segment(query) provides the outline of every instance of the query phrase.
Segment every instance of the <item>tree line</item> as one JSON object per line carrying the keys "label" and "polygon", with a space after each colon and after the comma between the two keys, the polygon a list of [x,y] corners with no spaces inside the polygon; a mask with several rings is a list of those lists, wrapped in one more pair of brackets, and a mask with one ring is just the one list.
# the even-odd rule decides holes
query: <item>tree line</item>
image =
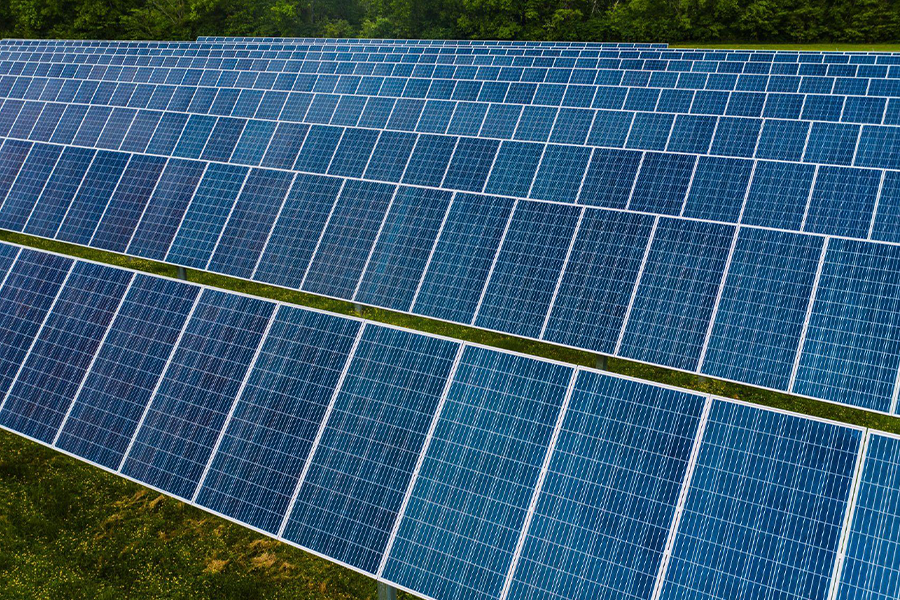
{"label": "tree line", "polygon": [[872,43],[900,41],[900,0],[0,0],[0,37],[41,38],[148,39],[192,39],[199,35],[324,37],[574,40],[700,42],[849,42]]}

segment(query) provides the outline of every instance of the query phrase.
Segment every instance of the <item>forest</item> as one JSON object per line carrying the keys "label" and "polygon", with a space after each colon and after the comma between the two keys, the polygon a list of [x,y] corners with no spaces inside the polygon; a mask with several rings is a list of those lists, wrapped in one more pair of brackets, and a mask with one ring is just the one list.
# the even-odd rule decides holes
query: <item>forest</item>
{"label": "forest", "polygon": [[900,40],[900,0],[0,0],[0,37],[33,38],[152,39],[192,39],[199,35],[324,37],[568,40],[764,43],[880,43]]}

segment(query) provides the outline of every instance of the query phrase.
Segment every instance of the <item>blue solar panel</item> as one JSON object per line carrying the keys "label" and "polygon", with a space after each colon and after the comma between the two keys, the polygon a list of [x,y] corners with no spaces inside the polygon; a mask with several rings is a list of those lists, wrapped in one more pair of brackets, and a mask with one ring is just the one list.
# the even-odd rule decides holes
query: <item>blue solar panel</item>
{"label": "blue solar panel", "polygon": [[32,347],[4,400],[3,408],[0,412],[0,424],[19,432],[48,443],[52,441],[115,314],[132,278],[132,273],[91,263],[78,262],[74,267],[46,320],[42,324]]}
{"label": "blue solar panel", "polygon": [[575,202],[578,194],[591,153],[589,148],[570,146],[547,145],[538,170],[531,188],[530,197],[538,199],[549,200],[561,202]]}
{"label": "blue solar panel", "polygon": [[6,139],[0,151],[0,199],[5,199],[30,151],[32,144],[25,142]]}
{"label": "blue solar panel", "polygon": [[247,177],[240,194],[232,209],[208,266],[212,270],[236,276],[248,278],[252,275],[269,234],[294,178],[292,173],[259,169],[252,169]]}
{"label": "blue solar panel", "polygon": [[823,166],[819,170],[814,189],[810,201],[804,226],[805,231],[857,238],[867,238],[883,172],[874,170]]}
{"label": "blue solar panel", "polygon": [[581,204],[612,208],[624,209],[628,204],[634,184],[635,179],[641,164],[643,156],[642,152],[597,148],[594,152],[583,181],[578,200]]}
{"label": "blue solar panel", "polygon": [[784,390],[788,388],[823,245],[822,238],[766,230],[745,228],[740,231],[716,313],[701,371],[710,375]]}
{"label": "blue solar panel", "polygon": [[684,201],[695,165],[696,157],[687,155],[647,153],[644,157],[628,206],[629,209],[662,214],[677,215],[681,213]]}
{"label": "blue solar panel", "polygon": [[127,154],[104,151],[98,151],[77,192],[69,205],[57,235],[58,239],[69,242],[87,245],[90,241],[102,215],[131,157]]}
{"label": "blue solar panel", "polygon": [[858,487],[848,539],[840,573],[840,584],[835,597],[839,600],[886,600],[900,595],[900,580],[897,575],[898,531],[898,509],[895,492],[900,485],[900,441],[896,437],[871,433],[867,441],[867,449]]}
{"label": "blue solar panel", "polygon": [[458,193],[455,197],[440,237],[421,283],[421,287],[413,305],[413,310],[420,314],[460,322],[470,322],[474,315],[483,289],[515,201],[508,198]]}
{"label": "blue solar panel", "polygon": [[56,441],[58,447],[111,469],[118,467],[188,316],[199,291],[196,287],[169,280],[137,275],[96,357]]}
{"label": "blue solar panel", "polygon": [[412,302],[452,197],[449,192],[419,188],[401,187],[395,197],[368,262],[354,299],[360,302],[406,311]]}
{"label": "blue solar panel", "polygon": [[164,169],[129,242],[125,252],[156,260],[164,260],[177,231],[206,168],[206,163],[175,159],[170,159]]}
{"label": "blue solar panel", "polygon": [[485,187],[486,193],[513,196],[526,197],[534,180],[543,151],[543,147],[538,144],[520,142],[504,141],[499,150],[489,178]]}
{"label": "blue solar panel", "polygon": [[492,168],[500,141],[474,138],[460,138],[442,184],[446,188],[475,192],[481,192],[484,188],[489,172]]}
{"label": "blue solar panel", "polygon": [[900,359],[900,325],[897,318],[900,307],[900,247],[836,239],[832,239],[829,243],[814,304],[809,319],[809,325],[793,392],[884,411],[891,411]]}
{"label": "blue solar panel", "polygon": [[62,151],[62,147],[42,144],[35,144],[29,153],[6,197],[0,209],[0,227],[21,232],[49,179]]}
{"label": "blue solar panel", "polygon": [[191,499],[234,399],[274,310],[273,303],[206,289],[201,296],[147,408],[121,468],[123,473],[174,495]]}
{"label": "blue solar panel", "polygon": [[633,305],[621,340],[620,353],[629,358],[691,370],[696,369],[735,231],[733,227],[698,221],[683,221],[665,218],[660,220],[633,300]]}
{"label": "blue solar panel", "polygon": [[754,164],[748,160],[702,156],[698,158],[682,213],[684,217],[730,222],[737,222],[741,214]]}
{"label": "blue solar panel", "polygon": [[197,498],[197,503],[271,533],[277,533],[308,455],[360,328],[358,322],[334,316],[283,306],[278,311],[245,387],[241,393]]}
{"label": "blue solar panel", "polygon": [[579,373],[507,597],[516,600],[651,598],[705,403],[703,396],[583,371]]}
{"label": "blue solar panel", "polygon": [[340,179],[321,176],[298,174],[292,188],[288,193],[278,219],[275,223],[254,275],[257,280],[284,286],[296,288],[300,286],[343,183]]}
{"label": "blue solar panel", "polygon": [[752,597],[827,598],[862,435],[861,430],[770,411],[763,411],[744,405],[714,399],[660,595],[665,600],[680,598],[747,598]]}
{"label": "blue solar panel", "polygon": [[428,429],[451,369],[458,346],[453,342],[378,326],[366,326],[307,471],[283,534],[286,539],[372,574],[377,571]]}
{"label": "blue solar panel", "polygon": [[[543,340],[610,353],[614,352],[653,225],[653,217],[608,211],[587,211],[583,217],[543,333]],[[602,278],[593,277],[598,271],[607,274]]]}
{"label": "blue solar panel", "polygon": [[90,241],[90,245],[104,249],[119,252],[125,251],[166,164],[166,159],[157,157],[134,155],[123,173],[116,189],[109,202]]}
{"label": "blue solar panel", "polygon": [[564,398],[573,373],[570,367],[470,346],[465,348],[413,488],[384,570],[384,577],[433,598],[451,597],[494,598],[500,595]]}
{"label": "blue solar panel", "polygon": [[214,250],[244,182],[250,172],[247,168],[210,163],[205,172],[186,212],[166,257],[167,261],[195,268],[205,268]]}
{"label": "blue solar panel", "polygon": [[523,203],[517,205],[510,222],[474,321],[477,326],[533,337],[539,336],[561,271],[582,210],[575,206],[546,203]]}
{"label": "blue solar panel", "polygon": [[403,183],[415,185],[434,186],[440,186],[448,167],[456,142],[455,138],[431,135],[420,135],[410,157],[402,178]]}
{"label": "blue solar panel", "polygon": [[815,166],[801,164],[774,162],[757,162],[755,171],[746,200],[741,223],[745,224],[797,230],[801,227],[808,202],[809,192],[815,173]]}
{"label": "blue solar panel", "polygon": [[337,201],[319,242],[304,280],[303,290],[348,299],[352,297],[397,188],[392,185],[350,180],[346,182]]}
{"label": "blue solar panel", "polygon": [[72,265],[73,261],[61,257],[24,249],[10,271],[0,291],[0,325],[5,333],[0,344],[0,392],[4,397],[27,354]]}
{"label": "blue solar panel", "polygon": [[361,178],[380,134],[377,130],[363,129],[346,129],[340,143],[328,168],[328,174],[339,176]]}

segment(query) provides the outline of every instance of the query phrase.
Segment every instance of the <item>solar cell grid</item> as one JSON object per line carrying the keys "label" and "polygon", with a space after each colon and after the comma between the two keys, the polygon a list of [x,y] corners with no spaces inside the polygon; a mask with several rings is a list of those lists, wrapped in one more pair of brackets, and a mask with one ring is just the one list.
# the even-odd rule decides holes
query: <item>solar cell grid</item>
{"label": "solar cell grid", "polygon": [[827,598],[863,432],[858,430],[741,405],[714,400],[663,584],[659,598],[728,598],[774,594],[787,598]]}
{"label": "solar cell grid", "polygon": [[458,344],[378,326],[366,326],[306,471],[283,531],[284,538],[372,574],[377,571],[430,424],[451,370]]}
{"label": "solar cell grid", "polygon": [[636,382],[608,377],[598,373],[579,371],[572,394],[521,551],[506,598],[568,599],[595,598],[650,598],[657,576],[703,413],[706,398],[666,388],[648,389]]}
{"label": "solar cell grid", "polygon": [[0,407],[0,424],[47,443],[52,442],[56,431],[67,413],[71,401],[107,331],[132,280],[132,273],[88,263],[76,263],[53,302],[52,308],[42,323],[28,351],[28,355],[16,373]]}
{"label": "solar cell grid", "polygon": [[384,577],[435,598],[496,598],[500,594],[548,447],[574,375],[571,367],[506,355],[471,346],[464,349],[414,485],[384,570]]}
{"label": "solar cell grid", "polygon": [[191,499],[237,392],[274,313],[274,305],[268,302],[206,289],[201,295],[141,418],[135,434],[120,466],[121,472],[178,497]]}
{"label": "solar cell grid", "polygon": [[169,280],[137,275],[125,298],[110,329],[73,401],[69,413],[57,432],[54,444],[58,447],[111,469],[118,467],[145,408],[198,295],[198,288]]}
{"label": "solar cell grid", "polygon": [[[125,475],[134,469],[130,456],[147,456],[162,472],[151,468],[136,478],[274,535],[283,528],[286,539],[374,575],[383,562],[386,580],[427,596],[592,597],[623,593],[645,598],[654,587],[664,598],[702,592],[718,598],[773,589],[787,597],[826,597],[858,467],[862,430],[708,397],[449,340],[287,306],[82,261],[69,259],[3,244],[0,248],[8,267],[17,253],[22,255],[0,283],[0,302],[43,287],[50,316],[37,313],[30,328],[40,341],[72,315],[74,295],[88,293],[115,308],[97,311],[102,338],[84,356],[83,381],[58,397],[68,408],[61,427],[55,410],[39,417],[59,446],[107,467],[126,451]],[[168,433],[185,441],[175,444],[161,437],[148,446],[146,434],[170,408]],[[729,535],[702,546],[710,518],[730,523]],[[204,389],[174,384],[193,371],[209,378]],[[40,370],[41,343],[26,342],[33,355],[17,359]],[[130,385],[128,401],[110,404],[103,392]],[[74,274],[94,274],[101,284],[85,292]],[[323,511],[338,496],[344,501],[340,519]],[[23,421],[4,426],[28,435],[33,424]],[[713,407],[700,440],[696,434],[708,403]],[[94,428],[103,422],[121,435],[98,436]],[[191,490],[172,491],[184,476],[195,482]],[[587,484],[603,486],[584,502]],[[156,327],[159,315],[170,315],[169,327]],[[133,370],[112,369],[126,357]],[[295,495],[298,501],[290,515],[282,515]],[[102,295],[103,285],[122,292]],[[458,461],[457,449],[472,459]],[[140,430],[129,443],[130,427]]]}

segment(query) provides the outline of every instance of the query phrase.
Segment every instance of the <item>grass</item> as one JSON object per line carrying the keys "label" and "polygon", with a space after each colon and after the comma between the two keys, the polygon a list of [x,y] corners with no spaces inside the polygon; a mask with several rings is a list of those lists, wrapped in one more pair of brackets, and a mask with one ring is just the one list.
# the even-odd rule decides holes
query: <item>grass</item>
{"label": "grass", "polygon": [[[4,599],[197,599],[248,600],[307,599],[341,600],[376,597],[372,580],[171,499],[22,438],[0,431],[0,585]],[[580,365],[595,366],[599,358],[596,354],[380,309],[356,307],[350,303],[208,273],[188,271],[190,281],[343,314],[356,314],[377,321]],[[606,367],[610,371],[648,380],[900,434],[900,418],[745,386],[610,357]],[[8,232],[0,232],[1,240],[170,277],[178,275],[175,266]]]}

